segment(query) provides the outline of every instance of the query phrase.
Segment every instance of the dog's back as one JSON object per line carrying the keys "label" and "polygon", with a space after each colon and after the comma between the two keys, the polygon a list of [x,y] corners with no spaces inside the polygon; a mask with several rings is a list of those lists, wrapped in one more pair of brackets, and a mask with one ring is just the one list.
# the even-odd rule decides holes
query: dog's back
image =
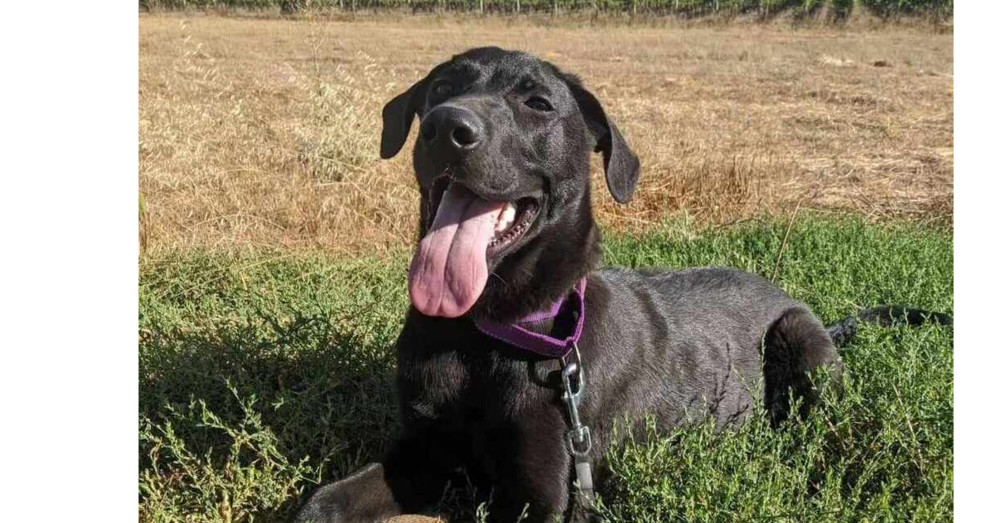
{"label": "dog's back", "polygon": [[[660,425],[666,428],[687,420],[699,419],[706,413],[714,414],[721,427],[739,421],[750,408],[755,393],[763,393],[762,374],[765,338],[780,319],[791,311],[805,311],[809,330],[825,334],[822,324],[799,302],[792,299],[779,288],[761,277],[728,268],[699,268],[677,271],[603,269],[591,274],[589,292],[596,305],[595,312],[588,317],[589,328],[601,333],[597,343],[606,347],[594,354],[595,360],[589,363],[603,371],[590,379],[630,385],[625,387],[594,388],[614,392],[603,397],[590,397],[596,410],[607,412],[655,412]],[[831,343],[815,350],[835,351]]]}

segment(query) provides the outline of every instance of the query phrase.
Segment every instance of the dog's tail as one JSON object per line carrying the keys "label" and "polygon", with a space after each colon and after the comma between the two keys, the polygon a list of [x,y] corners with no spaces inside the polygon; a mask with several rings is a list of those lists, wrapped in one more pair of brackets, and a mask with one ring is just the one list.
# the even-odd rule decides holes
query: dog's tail
{"label": "dog's tail", "polygon": [[953,321],[952,317],[946,314],[922,310],[899,305],[882,305],[863,310],[856,315],[847,317],[828,327],[828,331],[836,347],[842,347],[850,342],[856,337],[858,322],[875,323],[885,326],[904,325],[917,326],[929,323],[935,323],[941,325],[952,325]]}

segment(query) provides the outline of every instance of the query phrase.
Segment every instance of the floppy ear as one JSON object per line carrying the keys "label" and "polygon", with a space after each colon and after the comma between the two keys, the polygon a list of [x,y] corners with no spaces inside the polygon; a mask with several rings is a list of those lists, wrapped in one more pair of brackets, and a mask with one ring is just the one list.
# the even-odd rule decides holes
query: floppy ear
{"label": "floppy ear", "polygon": [[606,180],[610,192],[618,203],[625,204],[631,199],[639,176],[640,168],[639,160],[631,150],[618,129],[606,115],[600,103],[592,93],[585,89],[577,78],[567,75],[567,84],[581,111],[590,133],[596,144],[594,151],[602,153]]}
{"label": "floppy ear", "polygon": [[423,97],[423,88],[426,82],[426,78],[419,81],[403,93],[390,100],[384,107],[382,112],[383,124],[380,152],[381,158],[386,159],[394,157],[404,145],[415,114],[419,114]]}

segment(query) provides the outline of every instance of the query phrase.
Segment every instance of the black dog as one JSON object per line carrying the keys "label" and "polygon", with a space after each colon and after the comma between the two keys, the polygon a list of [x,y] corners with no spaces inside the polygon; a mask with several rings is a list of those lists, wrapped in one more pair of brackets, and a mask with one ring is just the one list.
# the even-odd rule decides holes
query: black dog
{"label": "black dog", "polygon": [[[762,278],[731,269],[709,268],[674,272],[598,270],[601,237],[592,217],[589,159],[592,152],[602,153],[608,190],[620,204],[630,201],[639,173],[639,162],[597,99],[575,77],[527,54],[481,47],[453,57],[384,107],[381,157],[390,158],[401,150],[415,114],[422,120],[412,159],[421,190],[420,242],[410,270],[411,309],[398,340],[398,383],[404,428],[402,436],[382,462],[317,491],[299,514],[299,521],[334,522],[379,521],[395,514],[425,511],[439,500],[449,481],[465,485],[466,477],[491,498],[490,515],[496,521],[515,521],[526,507],[526,521],[546,521],[583,516],[574,482],[588,491],[587,463],[591,463],[598,483],[613,420],[654,413],[663,429],[709,414],[722,426],[738,424],[750,407],[759,383],[765,408],[776,423],[790,415],[789,390],[810,401],[815,395],[809,372],[821,366],[839,367],[837,349],[829,333],[808,308]],[[502,339],[515,325],[563,341],[568,353],[545,354]],[[584,387],[577,425],[564,398],[564,374],[572,390]],[[551,308],[563,304],[533,323],[523,318]],[[570,351],[576,327],[582,323],[577,352]],[[582,425],[589,425],[591,442],[581,433]]]}

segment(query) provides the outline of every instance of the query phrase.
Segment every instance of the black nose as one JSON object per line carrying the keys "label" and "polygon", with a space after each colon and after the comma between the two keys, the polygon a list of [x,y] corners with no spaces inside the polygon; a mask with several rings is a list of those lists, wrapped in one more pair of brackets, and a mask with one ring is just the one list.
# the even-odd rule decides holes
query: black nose
{"label": "black nose", "polygon": [[453,106],[440,106],[433,109],[425,115],[421,124],[420,131],[421,138],[433,149],[441,153],[453,155],[462,155],[474,149],[483,141],[485,132],[483,123],[477,115],[470,110]]}

